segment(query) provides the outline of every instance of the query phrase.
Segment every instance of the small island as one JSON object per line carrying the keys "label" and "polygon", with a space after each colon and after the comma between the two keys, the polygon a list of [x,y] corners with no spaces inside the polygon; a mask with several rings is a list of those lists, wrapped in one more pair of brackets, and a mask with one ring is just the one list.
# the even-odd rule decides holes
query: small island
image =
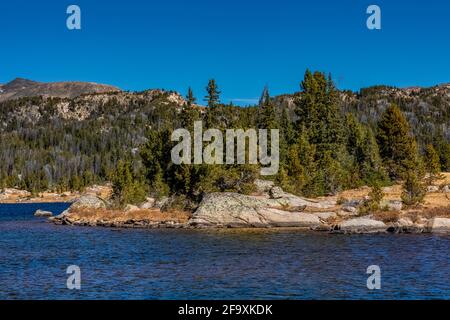
{"label": "small island", "polygon": [[[56,224],[79,226],[91,226],[115,228],[265,228],[296,228],[321,232],[344,233],[450,233],[450,207],[446,206],[450,194],[446,188],[442,189],[430,187],[423,205],[405,209],[400,199],[401,191],[400,185],[383,188],[384,196],[380,204],[382,208],[375,213],[367,212],[365,207],[370,200],[371,188],[365,187],[343,192],[336,196],[307,199],[287,193],[269,181],[256,180],[257,192],[249,196],[236,193],[213,193],[206,195],[194,213],[164,208],[172,201],[168,197],[160,200],[149,198],[139,206],[127,205],[123,210],[113,209],[109,201],[94,195],[84,195],[74,202],[68,210],[58,216],[48,219]],[[446,174],[441,182],[450,183],[450,174]]]}

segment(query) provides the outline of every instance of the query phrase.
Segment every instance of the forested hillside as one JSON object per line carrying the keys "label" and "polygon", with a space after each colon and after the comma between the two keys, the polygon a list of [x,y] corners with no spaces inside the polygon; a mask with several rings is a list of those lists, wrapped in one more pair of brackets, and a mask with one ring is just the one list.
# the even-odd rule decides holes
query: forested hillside
{"label": "forested hillside", "polygon": [[[357,93],[336,90],[331,79],[320,73],[306,72],[298,93],[271,98],[266,87],[259,105],[244,108],[220,104],[220,91],[215,81],[210,81],[205,93],[197,93],[205,107],[198,106],[192,90],[186,99],[175,92],[152,90],[137,93],[119,92],[88,94],[73,98],[29,97],[0,102],[0,187],[17,187],[36,192],[43,190],[79,190],[91,184],[120,180],[120,176],[129,175],[128,180],[138,181],[147,191],[162,194],[174,193],[196,198],[204,192],[232,190],[248,193],[249,183],[257,177],[257,170],[251,166],[232,166],[221,168],[202,166],[172,166],[167,156],[171,146],[169,133],[178,127],[190,128],[195,120],[203,120],[206,127],[223,129],[230,128],[279,128],[281,132],[281,168],[279,174],[272,178],[290,192],[307,195],[321,195],[364,184],[383,183],[404,177],[405,173],[414,168],[425,167],[420,165],[427,146],[431,144],[439,156],[440,169],[450,171],[450,85],[424,89],[397,89],[383,86],[364,89]],[[389,131],[402,136],[402,140],[390,142]],[[388,121],[399,121],[390,125]]]}

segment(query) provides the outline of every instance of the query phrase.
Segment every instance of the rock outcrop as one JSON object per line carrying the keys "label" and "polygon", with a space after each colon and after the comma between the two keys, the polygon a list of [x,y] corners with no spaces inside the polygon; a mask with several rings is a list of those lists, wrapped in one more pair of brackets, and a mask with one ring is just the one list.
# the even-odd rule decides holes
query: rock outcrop
{"label": "rock outcrop", "polygon": [[96,196],[91,195],[87,195],[81,197],[77,200],[66,210],[59,215],[54,217],[49,218],[49,220],[57,224],[70,224],[68,220],[67,220],[71,212],[84,209],[106,209],[107,205],[106,201]]}
{"label": "rock outcrop", "polygon": [[[281,209],[289,203],[310,203],[308,200],[302,200],[301,198],[295,199],[293,197],[277,199],[269,199],[265,197],[250,196],[234,193],[212,193],[206,195],[190,221],[190,225],[197,226],[230,227],[295,227],[314,228],[321,224],[321,222],[318,216],[310,213],[285,211]],[[311,203],[316,206],[320,204],[317,203]]]}
{"label": "rock outcrop", "polygon": [[53,213],[49,211],[46,211],[38,209],[34,214],[35,217],[52,217],[53,215]]}
{"label": "rock outcrop", "polygon": [[450,233],[450,219],[448,218],[432,218],[428,223],[427,227],[429,232],[436,233]]}
{"label": "rock outcrop", "polygon": [[365,217],[356,218],[344,221],[335,228],[335,231],[345,233],[375,233],[386,232],[387,228],[388,228],[385,223]]}
{"label": "rock outcrop", "polygon": [[107,207],[107,202],[101,198],[93,195],[87,195],[81,197],[70,206],[69,210],[88,209],[103,209]]}

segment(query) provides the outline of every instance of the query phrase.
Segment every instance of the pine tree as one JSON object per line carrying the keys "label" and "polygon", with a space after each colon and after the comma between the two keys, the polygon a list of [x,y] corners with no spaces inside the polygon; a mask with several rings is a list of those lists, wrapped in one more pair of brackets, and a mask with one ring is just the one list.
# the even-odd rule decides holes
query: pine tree
{"label": "pine tree", "polygon": [[320,186],[318,185],[319,179],[317,179],[318,171],[317,165],[315,161],[316,153],[315,146],[310,144],[306,131],[302,129],[302,132],[298,138],[296,143],[290,146],[287,153],[287,156],[276,180],[285,190],[297,194],[311,196],[319,193]]}
{"label": "pine tree", "polygon": [[428,176],[427,180],[428,184],[428,185],[432,185],[437,179],[441,178],[441,166],[439,156],[432,144],[428,144],[425,151],[424,160],[424,164],[426,172]]}
{"label": "pine tree", "polygon": [[377,142],[374,134],[370,127],[366,127],[364,130],[364,137],[362,143],[362,147],[360,169],[360,173],[361,177],[366,184],[372,185],[378,183],[382,184],[388,182],[389,179],[381,159]]}
{"label": "pine tree", "polygon": [[450,171],[450,143],[447,141],[442,132],[440,132],[435,138],[434,144],[435,148],[439,155],[441,167],[442,172],[443,171]]}
{"label": "pine tree", "polygon": [[[382,183],[382,182],[387,180],[386,173],[382,165],[382,161],[379,154],[379,150],[373,133],[371,129],[362,125],[353,114],[347,114],[345,118],[346,137],[347,137],[346,147],[349,154],[353,159],[353,163],[350,169],[354,174],[352,176],[353,182],[356,183],[360,180],[366,184]],[[352,184],[355,188],[358,185]]]}
{"label": "pine tree", "polygon": [[284,108],[281,116],[280,123],[280,132],[281,130],[280,139],[280,164],[281,168],[284,164],[286,164],[288,153],[289,146],[293,144],[294,142],[295,133],[292,122],[289,117],[288,112],[286,108]]}
{"label": "pine tree", "polygon": [[215,127],[217,120],[218,114],[217,109],[220,99],[220,92],[217,85],[216,81],[214,79],[210,79],[208,84],[206,88],[207,94],[207,96],[205,96],[205,101],[207,102],[208,108],[206,111],[205,118],[206,126],[207,128],[211,128]]}
{"label": "pine tree", "polygon": [[317,72],[313,74],[308,69],[301,85],[302,93],[295,101],[298,120],[296,124],[297,133],[301,135],[306,133],[310,145],[314,146],[315,151],[315,163],[317,173],[314,177],[312,185],[310,184],[311,190],[304,189],[304,194],[319,195],[334,193],[340,189],[345,185],[345,180],[350,180],[344,176],[344,169],[339,160],[346,158],[343,123],[337,103],[337,92],[330,77],[327,78],[323,73]]}
{"label": "pine tree", "polygon": [[140,178],[133,173],[132,164],[128,161],[119,161],[116,172],[113,179],[112,184],[113,193],[112,196],[117,205],[132,204],[138,204],[144,201],[146,196],[146,189],[143,183],[138,179]]}
{"label": "pine tree", "polygon": [[298,117],[297,126],[297,130],[304,127],[308,132],[310,143],[315,144],[319,153],[323,151],[332,151],[336,150],[336,145],[343,144],[343,130],[342,121],[337,104],[337,92],[330,77],[326,78],[324,74],[319,72],[311,73],[308,69],[301,85],[302,90],[302,94],[296,101],[296,113]]}
{"label": "pine tree", "polygon": [[268,87],[266,86],[261,97],[258,112],[257,127],[261,129],[278,129],[279,126],[275,111],[275,108],[271,100],[269,92]]}
{"label": "pine tree", "polygon": [[151,192],[158,197],[166,196],[169,192],[168,180],[167,176],[170,175],[170,170],[171,158],[170,151],[173,144],[167,143],[170,139],[170,131],[166,130],[158,131],[154,130],[150,130],[147,136],[147,143],[141,148],[140,153],[144,167],[146,171],[146,178]]}
{"label": "pine tree", "polygon": [[410,170],[406,173],[406,177],[403,186],[403,191],[401,197],[404,204],[409,206],[416,205],[422,203],[426,194],[425,188],[420,179],[415,171]]}
{"label": "pine tree", "polygon": [[361,208],[360,209],[360,213],[372,213],[377,211],[381,209],[381,201],[383,200],[384,196],[385,195],[381,186],[378,182],[374,181],[376,182],[372,183],[371,190],[368,195],[369,199],[365,200]]}
{"label": "pine tree", "polygon": [[377,140],[379,147],[381,156],[388,171],[390,178],[397,179],[404,177],[407,172],[411,170],[417,170],[420,166],[420,162],[418,156],[417,146],[414,139],[410,134],[410,128],[408,122],[399,108],[393,103],[383,114],[378,124],[377,136]]}
{"label": "pine tree", "polygon": [[187,105],[190,107],[194,105],[196,101],[196,99],[194,95],[193,91],[191,87],[189,87],[188,90],[188,92],[186,97]]}
{"label": "pine tree", "polygon": [[180,114],[180,120],[182,128],[184,128],[192,131],[194,122],[198,120],[200,116],[198,111],[194,106],[196,99],[191,88],[189,86],[188,91],[188,93],[186,97],[186,102],[182,107]]}

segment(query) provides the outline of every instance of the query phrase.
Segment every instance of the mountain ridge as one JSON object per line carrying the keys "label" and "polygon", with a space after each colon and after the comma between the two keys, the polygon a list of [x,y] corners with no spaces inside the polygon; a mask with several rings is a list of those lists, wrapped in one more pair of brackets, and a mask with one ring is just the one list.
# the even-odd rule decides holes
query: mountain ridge
{"label": "mountain ridge", "polygon": [[18,77],[5,84],[0,84],[0,102],[19,98],[39,96],[67,98],[74,98],[83,94],[96,93],[118,92],[123,91],[115,86],[90,82],[72,81],[50,82],[40,82]]}

